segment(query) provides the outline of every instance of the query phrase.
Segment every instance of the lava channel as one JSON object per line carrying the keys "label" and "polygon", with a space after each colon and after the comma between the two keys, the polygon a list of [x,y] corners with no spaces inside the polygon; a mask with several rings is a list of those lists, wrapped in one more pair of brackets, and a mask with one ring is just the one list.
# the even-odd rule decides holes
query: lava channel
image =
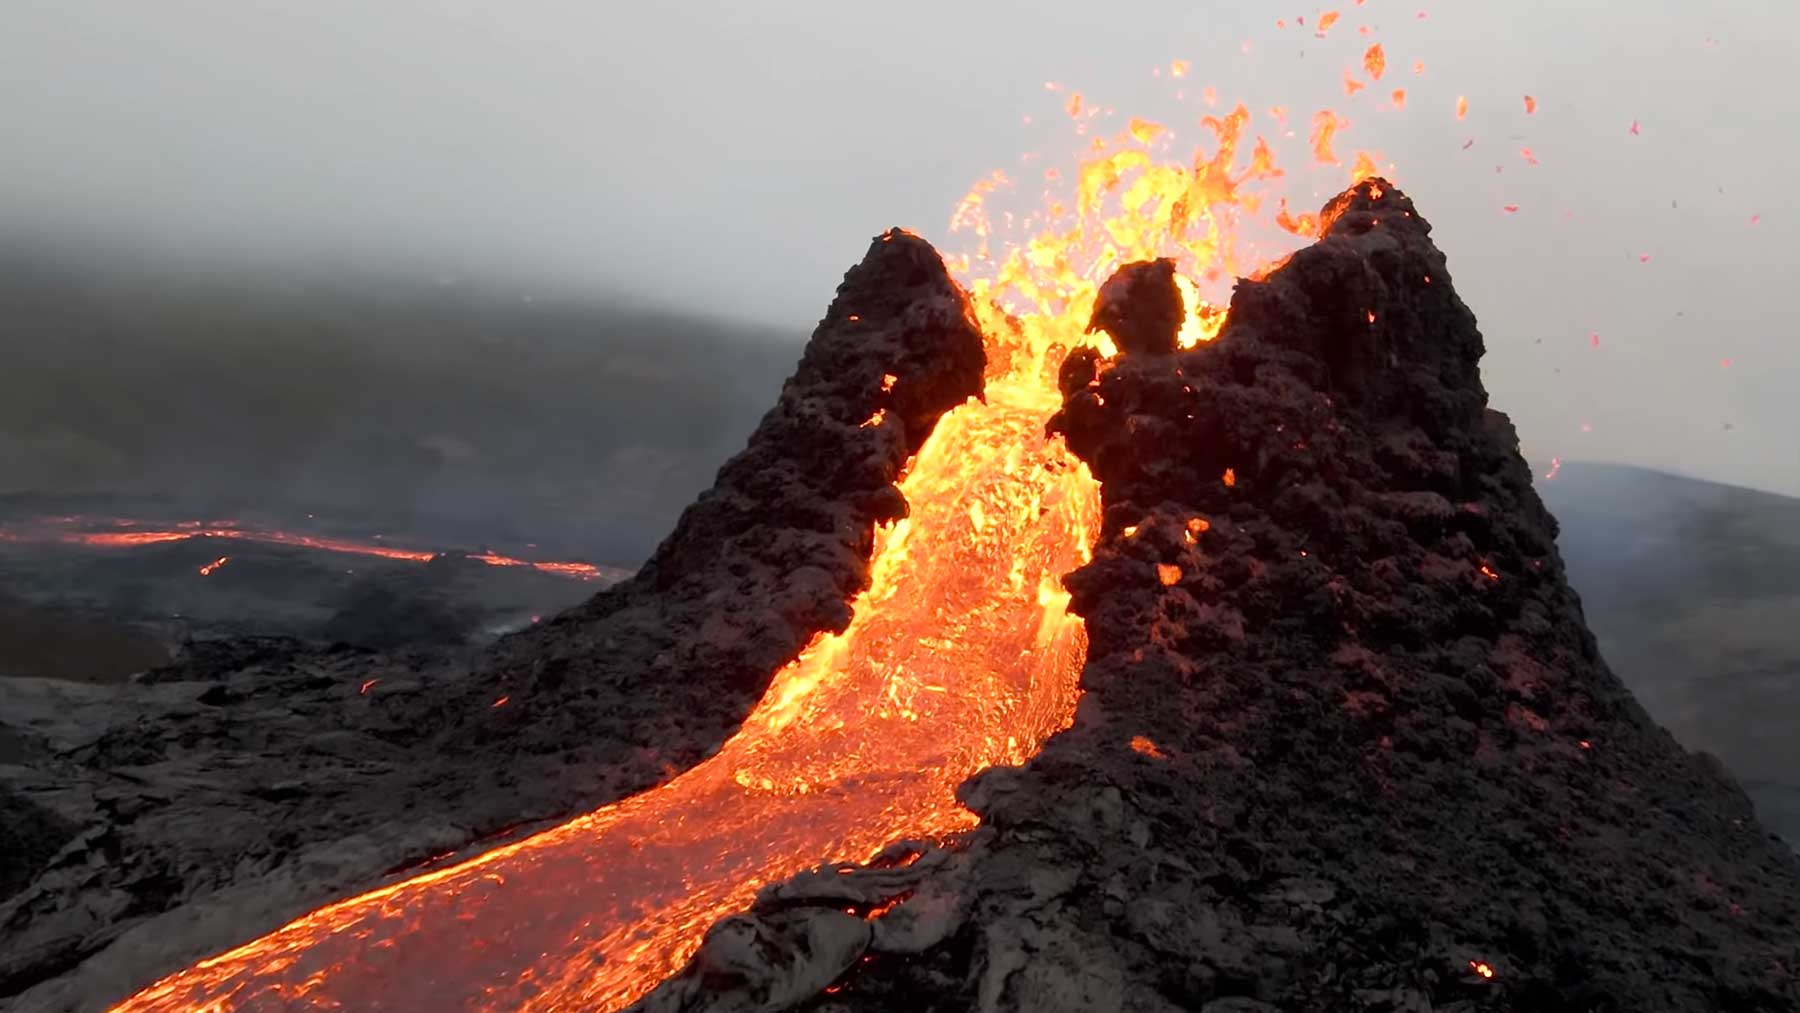
{"label": "lava channel", "polygon": [[939,836],[970,828],[978,821],[953,797],[956,785],[989,766],[1021,763],[1073,718],[1086,639],[1060,578],[1086,561],[1099,516],[1098,487],[1082,464],[1042,431],[1057,398],[1037,380],[990,381],[985,403],[973,400],[943,416],[901,483],[912,515],[878,534],[871,582],[844,634],[820,638],[778,676],[738,733],[715,756],[664,785],[470,860],[319,909],[249,944],[164,979],[115,1008],[134,1011],[287,1007],[529,1010],[616,1009],[643,995],[689,960],[710,924],[747,906],[759,888],[830,860],[865,861],[895,839]]}

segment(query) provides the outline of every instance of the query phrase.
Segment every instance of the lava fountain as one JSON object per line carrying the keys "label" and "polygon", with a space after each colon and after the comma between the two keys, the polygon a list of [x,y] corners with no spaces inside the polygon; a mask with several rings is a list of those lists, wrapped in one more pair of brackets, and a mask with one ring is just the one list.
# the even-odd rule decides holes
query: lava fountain
{"label": "lava fountain", "polygon": [[1245,260],[1235,245],[1240,217],[1276,206],[1260,189],[1281,177],[1268,144],[1258,137],[1245,167],[1237,164],[1250,116],[1242,110],[1202,120],[1213,142],[1190,163],[1166,157],[1173,133],[1143,120],[1089,145],[1071,198],[1053,197],[1019,225],[1042,230],[1018,241],[990,221],[988,204],[1011,184],[999,173],[978,185],[958,210],[953,228],[974,231],[980,249],[952,264],[972,294],[988,344],[986,393],[943,416],[899,483],[911,515],[877,534],[871,579],[844,634],[820,638],[776,677],[740,730],[715,756],[657,788],[470,860],[324,907],[241,947],[155,983],[116,1008],[131,1011],[289,1007],[384,1009],[615,1009],[643,995],[693,956],[708,925],[746,906],[760,887],[829,861],[866,861],[895,839],[948,836],[976,822],[954,797],[955,786],[987,766],[1022,763],[1072,718],[1086,639],[1060,578],[1085,561],[1100,519],[1098,488],[1083,465],[1043,431],[1061,401],[1055,378],[1063,356],[1080,343],[1100,283],[1123,263],[1165,255],[1177,260],[1187,312],[1184,345],[1216,334],[1224,313],[1199,302],[1200,287],[1226,285]]}

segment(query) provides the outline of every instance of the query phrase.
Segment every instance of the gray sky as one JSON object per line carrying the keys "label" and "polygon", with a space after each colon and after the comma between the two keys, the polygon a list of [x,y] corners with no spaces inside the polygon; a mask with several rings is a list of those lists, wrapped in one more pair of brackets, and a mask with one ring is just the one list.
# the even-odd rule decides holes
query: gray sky
{"label": "gray sky", "polygon": [[[970,182],[1033,151],[1066,159],[1077,143],[1046,80],[1080,91],[1092,102],[1168,123],[1188,138],[1203,106],[1152,70],[1191,60],[1187,90],[1216,86],[1223,105],[1345,108],[1353,121],[1338,149],[1377,148],[1431,221],[1489,341],[1486,375],[1497,406],[1513,414],[1541,474],[1552,458],[1621,460],[1800,495],[1800,362],[1789,305],[1800,204],[1784,181],[1800,161],[1792,62],[1800,49],[1800,6],[1788,0],[1581,2],[1457,0],[1325,4],[927,1],[878,5],[831,0],[742,2],[241,0],[8,0],[0,15],[0,228],[45,227],[194,258],[325,258],[516,276],[521,287],[601,291],[807,331],[872,233],[905,224],[954,250],[948,215]],[[1391,69],[1379,88],[1408,87],[1405,113],[1345,102],[1339,79],[1372,39],[1386,45]],[[1311,34],[1321,9],[1344,13],[1326,39]],[[1469,120],[1455,120],[1455,96],[1470,97]]]}

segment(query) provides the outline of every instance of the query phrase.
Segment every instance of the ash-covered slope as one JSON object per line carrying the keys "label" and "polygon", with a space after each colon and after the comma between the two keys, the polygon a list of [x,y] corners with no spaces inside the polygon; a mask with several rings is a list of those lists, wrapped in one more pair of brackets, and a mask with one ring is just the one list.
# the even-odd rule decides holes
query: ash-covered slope
{"label": "ash-covered slope", "polygon": [[[29,886],[0,902],[0,1008],[13,996],[20,1009],[90,1009],[404,867],[523,822],[563,816],[651,786],[715,750],[749,709],[771,676],[816,634],[848,623],[846,601],[866,585],[874,524],[906,512],[893,481],[943,412],[980,392],[986,355],[966,299],[928,243],[896,229],[874,240],[864,261],[850,271],[774,409],[641,573],[566,615],[505,641],[486,657],[443,659],[287,649],[248,661],[186,667],[139,686],[72,687],[43,680],[15,680],[1,689],[25,740],[1,771],[5,786],[37,800],[44,825],[65,830],[67,840],[46,867],[21,871]],[[876,411],[888,412],[885,425],[863,426]]]}
{"label": "ash-covered slope", "polygon": [[[759,912],[714,934],[689,974],[652,999],[651,1008],[724,1008],[747,997],[814,1010],[1226,1011],[1306,1010],[1771,1011],[1800,1009],[1800,859],[1758,824],[1743,793],[1713,760],[1688,754],[1648,718],[1598,656],[1507,418],[1489,409],[1477,369],[1483,341],[1410,200],[1373,180],[1331,204],[1324,238],[1261,281],[1240,282],[1225,331],[1210,346],[1158,354],[1147,341],[1109,367],[1079,355],[1065,369],[1066,408],[1054,422],[1103,483],[1107,522],[1092,563],[1067,578],[1092,639],[1077,720],[1024,769],[989,771],[964,791],[985,824],[962,849],[902,868],[824,875],[769,891]],[[840,909],[908,897],[860,936]]]}

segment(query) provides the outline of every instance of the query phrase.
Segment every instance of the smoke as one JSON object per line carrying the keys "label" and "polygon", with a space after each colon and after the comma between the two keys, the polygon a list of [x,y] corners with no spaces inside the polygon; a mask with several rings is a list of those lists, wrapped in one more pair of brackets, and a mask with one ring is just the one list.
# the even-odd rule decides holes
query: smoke
{"label": "smoke", "polygon": [[1560,547],[1604,657],[1654,717],[1688,747],[1713,752],[1742,780],[1769,826],[1796,840],[1800,835],[1800,675],[1800,642],[1791,620],[1800,610],[1793,574],[1800,571],[1800,501],[1744,489],[1628,468],[1581,465],[1564,469],[1556,481],[1540,485],[1545,499],[1561,523]]}

